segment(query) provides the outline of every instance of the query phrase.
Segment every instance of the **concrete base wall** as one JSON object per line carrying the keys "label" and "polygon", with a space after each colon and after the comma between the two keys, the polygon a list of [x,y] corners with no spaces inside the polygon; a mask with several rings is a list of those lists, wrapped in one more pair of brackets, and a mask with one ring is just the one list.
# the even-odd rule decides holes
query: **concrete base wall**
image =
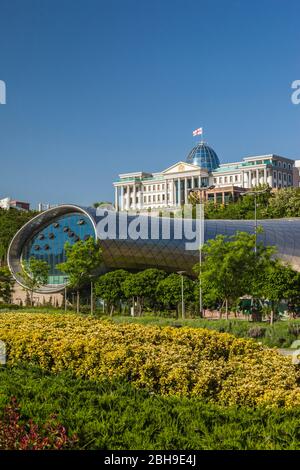
{"label": "concrete base wall", "polygon": [[[37,306],[41,306],[50,302],[51,302],[53,306],[60,306],[64,305],[64,293],[46,294],[42,294],[34,293],[33,297],[34,305]],[[19,284],[15,283],[14,287],[14,291],[12,297],[12,303],[19,305],[21,304],[26,305],[26,292]]]}

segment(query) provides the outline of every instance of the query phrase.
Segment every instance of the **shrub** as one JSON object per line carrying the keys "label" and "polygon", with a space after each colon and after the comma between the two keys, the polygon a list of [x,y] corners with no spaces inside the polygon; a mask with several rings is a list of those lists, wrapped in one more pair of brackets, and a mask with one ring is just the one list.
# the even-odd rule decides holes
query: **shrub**
{"label": "shrub", "polygon": [[272,350],[266,350],[255,341],[236,338],[229,334],[203,329],[144,326],[136,324],[116,324],[110,321],[87,318],[71,315],[17,314],[4,314],[0,319],[0,338],[7,343],[8,363],[14,365],[22,361],[38,364],[46,370],[57,372],[68,369],[78,376],[99,380],[103,378],[128,380],[137,386],[163,395],[197,396],[214,402],[242,404],[253,406],[263,403],[267,406],[292,406],[300,403],[299,382],[299,372],[289,359]]}
{"label": "shrub", "polygon": [[294,336],[297,337],[300,335],[300,324],[290,324],[288,328],[289,335],[290,334]]}
{"label": "shrub", "polygon": [[65,424],[70,436],[76,434],[79,440],[73,444],[75,449],[120,449],[124,450],[137,449],[175,450],[182,449],[300,449],[299,423],[300,417],[300,407],[272,409],[261,407],[251,409],[241,406],[222,406],[205,402],[196,396],[189,398],[154,395],[144,390],[138,390],[126,381],[90,380],[75,377],[68,371],[57,374],[48,373],[35,366],[27,366],[0,369],[0,414],[12,395],[15,395],[21,408],[24,419],[30,419],[41,427],[51,414],[57,413],[57,421]]}
{"label": "shrub", "polygon": [[255,327],[251,327],[248,332],[248,336],[251,338],[260,338],[264,337],[266,332],[266,328],[265,328],[258,326],[253,326]]}
{"label": "shrub", "polygon": [[0,450],[45,450],[49,449],[60,450],[73,447],[77,441],[77,437],[75,435],[69,439],[65,427],[60,424],[56,421],[55,416],[52,416],[50,420],[42,426],[38,426],[31,419],[24,425],[21,420],[20,409],[14,396],[9,404],[5,408],[0,423]]}

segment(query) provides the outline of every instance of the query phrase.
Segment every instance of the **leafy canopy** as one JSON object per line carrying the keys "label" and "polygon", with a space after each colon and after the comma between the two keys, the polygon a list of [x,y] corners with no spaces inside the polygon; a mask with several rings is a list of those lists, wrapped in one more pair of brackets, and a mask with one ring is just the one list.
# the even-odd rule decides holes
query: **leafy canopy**
{"label": "leafy canopy", "polygon": [[[157,289],[157,296],[158,298],[164,306],[169,307],[175,308],[181,302],[182,298],[182,280],[181,275],[174,273],[168,276],[164,279],[159,282]],[[194,282],[186,276],[183,276],[184,288],[184,302],[189,301],[194,299]]]}
{"label": "leafy canopy", "polygon": [[0,267],[0,301],[2,301],[6,303],[10,303],[12,292],[13,294],[13,289],[14,281],[8,268],[6,267]]}
{"label": "leafy canopy", "polygon": [[117,307],[120,303],[120,301],[125,300],[125,296],[123,286],[124,281],[131,275],[127,271],[120,269],[121,270],[112,271],[105,274],[99,277],[95,283],[95,291],[96,295],[103,299],[111,306]]}
{"label": "leafy canopy", "polygon": [[23,267],[20,275],[28,289],[32,291],[45,285],[48,283],[49,265],[46,261],[31,257],[28,262],[23,262]]}
{"label": "leafy canopy", "polygon": [[65,245],[66,261],[57,265],[57,269],[65,273],[68,278],[69,286],[78,289],[88,283],[90,279],[94,274],[96,270],[102,264],[102,252],[99,241],[95,241],[91,236],[85,241],[81,240],[72,245],[68,241]]}
{"label": "leafy canopy", "polygon": [[[201,273],[201,280],[204,296],[209,304],[213,301],[227,301],[227,303],[232,303],[245,294],[253,295],[253,290],[257,289],[256,281],[258,273],[263,273],[268,265],[271,263],[271,258],[274,252],[274,247],[266,247],[261,243],[257,243],[257,251],[255,254],[255,236],[244,232],[236,232],[233,236],[227,237],[223,235],[219,235],[214,239],[208,240],[202,249],[203,257]],[[199,265],[195,265],[195,271],[199,272]]]}

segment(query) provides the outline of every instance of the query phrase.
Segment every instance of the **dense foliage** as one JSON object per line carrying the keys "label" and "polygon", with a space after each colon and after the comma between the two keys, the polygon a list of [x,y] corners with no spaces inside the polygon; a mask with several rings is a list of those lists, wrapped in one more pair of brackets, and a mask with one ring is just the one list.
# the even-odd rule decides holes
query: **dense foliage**
{"label": "dense foliage", "polygon": [[20,361],[36,364],[49,371],[57,372],[67,369],[79,376],[98,380],[106,377],[112,379],[124,379],[139,387],[163,395],[195,396],[214,403],[254,406],[263,405],[269,407],[284,406],[289,408],[300,404],[299,370],[291,364],[290,359],[280,356],[276,351],[263,349],[261,345],[250,340],[239,339],[227,333],[222,334],[205,329],[158,327],[150,326],[146,327],[136,324],[127,325],[70,315],[53,315],[16,313],[12,314],[7,313],[0,317],[0,337],[7,345],[9,365],[16,365]]}
{"label": "dense foliage", "polygon": [[[263,194],[257,195],[257,215],[258,219],[271,218],[296,217],[300,217],[300,188],[290,187],[292,188],[284,188],[271,192],[270,190]],[[254,195],[247,195],[240,198],[236,202],[232,202],[226,205],[220,204],[214,204],[214,202],[207,202],[204,207],[205,219],[254,219]],[[261,187],[257,187],[258,190],[264,189],[263,184]]]}
{"label": "dense foliage", "polygon": [[48,283],[49,265],[46,261],[33,257],[31,257],[28,262],[23,261],[23,266],[21,271],[19,274],[23,282],[27,287],[30,292],[30,302],[33,306],[33,297],[35,290],[40,288]]}
{"label": "dense foliage", "polygon": [[141,317],[116,316],[112,319],[117,323],[136,323],[144,325],[171,326],[178,328],[185,326],[195,328],[205,328],[223,333],[226,332],[235,335],[236,337],[249,339],[249,337],[268,347],[289,348],[293,342],[300,338],[300,320],[281,321],[277,322],[272,325],[266,322],[253,322],[230,319],[229,321],[222,319],[214,320],[199,318],[180,320],[167,317],[150,315]]}
{"label": "dense foliage", "polygon": [[6,256],[9,245],[11,240],[17,231],[27,222],[37,214],[32,211],[21,211],[16,209],[12,209],[8,210],[0,209],[0,265],[5,263]]}
{"label": "dense foliage", "polygon": [[11,298],[13,291],[13,286],[14,282],[8,267],[4,266],[0,268],[0,302],[7,303],[11,302]]}
{"label": "dense foliage", "polygon": [[[77,441],[77,436],[68,437],[65,427],[59,423],[54,415],[49,418],[47,422],[40,426],[32,421],[32,419],[26,420],[23,424],[19,404],[14,396],[5,407],[0,418],[0,450],[46,450],[50,449],[57,450],[69,449],[73,447]],[[3,376],[0,372],[0,383]]]}
{"label": "dense foliage", "polygon": [[66,261],[57,265],[57,269],[65,273],[68,280],[68,286],[77,290],[77,314],[79,311],[79,293],[80,289],[88,284],[94,276],[95,270],[99,269],[102,261],[102,252],[99,241],[95,241],[91,236],[86,240],[80,240],[72,245],[68,241],[65,245]]}
{"label": "dense foliage", "polygon": [[56,414],[58,422],[63,423],[69,436],[77,435],[78,439],[74,444],[76,449],[113,449],[130,450],[135,449],[160,450],[197,449],[208,450],[233,449],[237,450],[258,449],[299,449],[300,441],[299,426],[300,408],[295,406],[292,410],[282,409],[268,409],[260,407],[256,409],[232,406],[228,407],[207,403],[196,397],[188,398],[153,395],[146,391],[136,389],[124,381],[95,381],[76,378],[68,372],[50,374],[37,367],[19,366],[0,370],[0,421],[5,407],[10,401],[10,397],[15,396],[20,406],[21,417],[20,424],[27,424],[30,418],[41,427],[48,421],[49,415]]}

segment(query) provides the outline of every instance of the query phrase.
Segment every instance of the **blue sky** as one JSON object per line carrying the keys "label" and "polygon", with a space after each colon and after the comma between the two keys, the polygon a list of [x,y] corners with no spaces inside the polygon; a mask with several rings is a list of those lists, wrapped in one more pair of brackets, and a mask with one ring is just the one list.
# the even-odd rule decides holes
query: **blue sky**
{"label": "blue sky", "polygon": [[7,105],[0,105],[0,197],[9,196],[29,201],[35,206],[40,201],[53,203],[72,202],[88,205],[96,201],[113,199],[112,183],[120,172],[139,171],[159,171],[186,157],[193,144],[192,129],[204,126],[205,139],[214,148],[222,162],[238,160],[250,154],[276,153],[293,158],[300,158],[300,105],[296,106],[291,103],[291,82],[300,78],[300,0],[75,0],[0,0],[0,78],[7,84]]}

